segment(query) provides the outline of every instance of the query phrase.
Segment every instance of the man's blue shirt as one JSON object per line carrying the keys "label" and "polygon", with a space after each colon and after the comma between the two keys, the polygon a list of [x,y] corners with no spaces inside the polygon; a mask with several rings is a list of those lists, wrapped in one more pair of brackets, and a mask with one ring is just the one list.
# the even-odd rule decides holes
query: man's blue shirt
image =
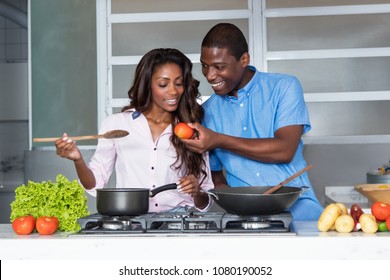
{"label": "man's blue shirt", "polygon": [[[203,126],[220,133],[243,138],[274,138],[276,129],[291,125],[303,125],[303,134],[311,129],[309,117],[300,82],[294,77],[286,74],[266,73],[257,71],[254,67],[250,66],[251,70],[255,71],[255,74],[247,85],[238,91],[238,98],[231,96],[220,96],[214,93],[203,105],[205,112]],[[229,151],[218,148],[210,152],[210,163],[211,171],[218,171],[225,169],[228,185],[232,187],[249,186],[273,186],[283,181],[306,166],[306,162],[303,156],[303,144],[301,140],[292,161],[287,164],[281,164],[263,163],[246,158]],[[289,186],[311,186],[307,173],[305,173],[289,183]],[[302,195],[311,196],[317,202],[312,189]]]}

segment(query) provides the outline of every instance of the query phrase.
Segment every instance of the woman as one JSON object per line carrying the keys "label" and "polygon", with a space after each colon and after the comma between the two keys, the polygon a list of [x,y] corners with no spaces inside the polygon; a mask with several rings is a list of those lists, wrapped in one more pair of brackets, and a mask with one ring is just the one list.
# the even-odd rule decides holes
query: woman
{"label": "woman", "polygon": [[97,189],[105,186],[115,166],[116,174],[116,186],[121,188],[132,187],[153,188],[170,183],[177,183],[177,190],[164,191],[149,199],[149,212],[176,211],[185,211],[190,207],[194,206],[199,210],[206,211],[211,202],[208,195],[202,191],[213,188],[209,165],[208,153],[201,154],[189,151],[184,145],[173,133],[173,127],[179,122],[199,122],[203,116],[203,109],[196,100],[201,96],[198,90],[199,81],[195,80],[192,75],[192,63],[184,54],[175,49],[160,49],[152,50],[145,54],[137,66],[134,81],[128,93],[130,104],[122,109],[121,113],[110,115],[103,123],[99,133],[104,133],[111,130],[120,129],[128,131],[129,135],[123,138],[113,139],[99,139],[96,151],[87,167],[75,142],[70,139],[66,134],[55,142],[58,155],[73,160],[81,183],[87,191],[94,195]]}

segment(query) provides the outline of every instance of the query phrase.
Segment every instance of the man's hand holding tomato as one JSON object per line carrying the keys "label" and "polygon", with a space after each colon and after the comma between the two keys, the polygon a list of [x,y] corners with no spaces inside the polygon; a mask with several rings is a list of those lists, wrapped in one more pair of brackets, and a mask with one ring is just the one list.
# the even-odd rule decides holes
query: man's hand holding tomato
{"label": "man's hand holding tomato", "polygon": [[196,131],[197,137],[192,139],[181,139],[182,142],[185,143],[188,148],[192,151],[199,153],[203,153],[207,151],[212,149],[217,146],[213,143],[217,143],[219,134],[205,127],[198,123],[189,123],[188,126],[192,128]]}

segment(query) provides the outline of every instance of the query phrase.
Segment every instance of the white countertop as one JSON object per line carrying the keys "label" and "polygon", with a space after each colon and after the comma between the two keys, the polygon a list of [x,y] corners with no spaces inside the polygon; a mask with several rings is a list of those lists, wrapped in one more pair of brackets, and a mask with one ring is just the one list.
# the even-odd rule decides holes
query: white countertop
{"label": "white countertop", "polygon": [[134,260],[148,260],[152,257],[156,259],[172,260],[180,258],[182,260],[233,260],[251,260],[255,259],[272,260],[293,260],[300,259],[323,260],[390,260],[390,232],[380,232],[373,234],[358,232],[343,234],[335,232],[320,233],[317,229],[317,222],[293,222],[298,235],[280,236],[253,234],[175,234],[158,235],[144,234],[128,236],[100,236],[83,237],[79,235],[68,236],[69,233],[60,232],[50,236],[42,236],[37,233],[25,236],[19,236],[12,232],[11,224],[0,224],[0,260],[17,260],[21,259],[34,260],[52,259],[57,260],[117,260],[121,259]]}

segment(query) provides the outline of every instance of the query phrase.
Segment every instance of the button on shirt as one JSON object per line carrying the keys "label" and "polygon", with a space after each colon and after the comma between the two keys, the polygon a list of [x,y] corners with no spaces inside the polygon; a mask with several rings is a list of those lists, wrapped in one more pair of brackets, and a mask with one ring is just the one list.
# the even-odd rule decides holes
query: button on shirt
{"label": "button on shirt", "polygon": [[[120,129],[128,131],[129,135],[125,137],[116,139],[99,139],[95,153],[91,159],[89,166],[95,176],[96,184],[95,188],[91,190],[87,190],[91,195],[96,196],[96,189],[104,187],[107,183],[115,167],[116,175],[116,187],[121,188],[155,188],[170,183],[177,183],[181,177],[185,176],[184,172],[170,167],[175,161],[177,156],[176,151],[170,141],[172,133],[172,126],[168,126],[158,139],[154,142],[147,120],[142,113],[132,110],[112,115],[105,119],[100,130],[102,134],[108,131],[116,129]],[[158,193],[154,197],[149,199],[149,212],[158,212],[167,211],[179,206],[195,206],[191,196],[187,194],[182,194],[175,190],[169,190]],[[207,177],[201,186],[202,189],[207,190],[213,188],[213,185],[210,173],[208,153],[204,153],[204,157],[206,164]]]}

